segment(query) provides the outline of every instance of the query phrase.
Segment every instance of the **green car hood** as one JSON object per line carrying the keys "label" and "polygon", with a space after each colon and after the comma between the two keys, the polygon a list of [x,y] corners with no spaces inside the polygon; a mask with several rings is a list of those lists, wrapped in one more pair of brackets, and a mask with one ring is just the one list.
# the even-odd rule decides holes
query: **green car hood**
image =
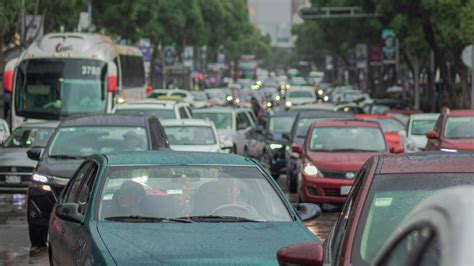
{"label": "green car hood", "polygon": [[299,242],[318,241],[304,226],[298,222],[237,223],[193,223],[189,224],[175,223],[133,223],[99,222],[97,226],[100,235],[115,261],[119,265],[146,264],[187,264],[191,265],[202,264],[206,265],[215,264],[258,264],[273,265],[277,264],[276,257],[277,250],[288,245]]}

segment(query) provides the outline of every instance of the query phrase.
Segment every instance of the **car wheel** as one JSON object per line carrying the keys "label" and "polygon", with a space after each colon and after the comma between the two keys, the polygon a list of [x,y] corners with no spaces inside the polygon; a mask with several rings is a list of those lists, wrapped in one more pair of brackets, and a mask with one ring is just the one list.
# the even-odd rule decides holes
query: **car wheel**
{"label": "car wheel", "polygon": [[35,228],[31,226],[33,225],[29,225],[28,229],[29,231],[29,235],[30,241],[32,246],[38,246],[36,247],[45,246],[46,242],[46,238],[47,234],[46,230],[41,228]]}

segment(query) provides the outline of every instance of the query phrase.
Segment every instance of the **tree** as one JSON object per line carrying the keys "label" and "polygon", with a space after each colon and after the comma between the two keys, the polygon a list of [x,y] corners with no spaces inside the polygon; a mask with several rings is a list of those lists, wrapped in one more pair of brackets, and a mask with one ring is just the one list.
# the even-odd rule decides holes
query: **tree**
{"label": "tree", "polygon": [[8,44],[12,41],[16,31],[16,26],[21,7],[21,2],[16,0],[4,0],[0,5],[0,67],[3,67],[4,63],[4,45]]}

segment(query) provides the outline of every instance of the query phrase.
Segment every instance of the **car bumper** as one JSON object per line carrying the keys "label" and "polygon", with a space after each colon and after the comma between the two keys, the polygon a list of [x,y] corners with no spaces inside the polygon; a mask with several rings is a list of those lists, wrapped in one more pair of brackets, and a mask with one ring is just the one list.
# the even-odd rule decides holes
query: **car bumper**
{"label": "car bumper", "polygon": [[353,179],[337,179],[333,178],[321,177],[309,177],[303,176],[301,187],[300,195],[304,202],[325,203],[344,203],[350,188],[353,184]]}

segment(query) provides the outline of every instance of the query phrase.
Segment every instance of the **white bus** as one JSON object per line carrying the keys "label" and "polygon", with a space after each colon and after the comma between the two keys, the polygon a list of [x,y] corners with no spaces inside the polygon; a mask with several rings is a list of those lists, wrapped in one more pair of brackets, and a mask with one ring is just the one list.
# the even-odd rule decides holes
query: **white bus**
{"label": "white bus", "polygon": [[108,37],[98,34],[72,33],[52,33],[46,35],[34,43],[23,52],[21,56],[8,62],[4,70],[4,87],[6,93],[12,93],[12,100],[10,113],[11,127],[15,128],[27,121],[58,120],[66,116],[94,113],[105,113],[112,112],[114,105],[119,102],[144,99],[146,95],[146,83],[143,57],[141,51],[135,47],[116,45]]}

